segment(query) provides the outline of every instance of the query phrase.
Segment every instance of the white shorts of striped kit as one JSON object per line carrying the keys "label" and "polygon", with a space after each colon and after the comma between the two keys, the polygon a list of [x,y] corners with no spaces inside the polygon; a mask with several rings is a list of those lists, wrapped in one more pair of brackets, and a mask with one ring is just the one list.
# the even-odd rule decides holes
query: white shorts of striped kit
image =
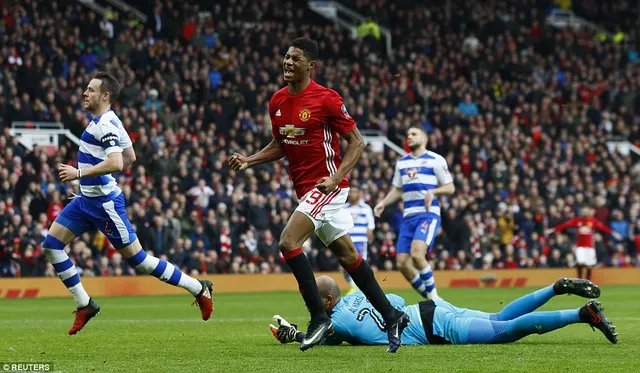
{"label": "white shorts of striped kit", "polygon": [[296,210],[306,215],[313,223],[315,228],[315,232],[319,239],[327,246],[339,238],[347,234],[354,226],[352,215],[346,210],[345,206],[350,188],[338,189],[332,193],[325,194],[314,188],[305,195],[300,201],[300,203]]}

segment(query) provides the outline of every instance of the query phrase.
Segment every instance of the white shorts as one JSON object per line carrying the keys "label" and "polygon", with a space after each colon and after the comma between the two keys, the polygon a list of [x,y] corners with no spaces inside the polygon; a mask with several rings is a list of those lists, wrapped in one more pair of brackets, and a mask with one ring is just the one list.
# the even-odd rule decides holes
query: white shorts
{"label": "white shorts", "polygon": [[595,266],[597,263],[596,251],[594,248],[580,247],[576,247],[575,254],[576,262],[583,265],[590,266]]}
{"label": "white shorts", "polygon": [[345,209],[345,205],[350,188],[340,189],[326,195],[315,188],[301,198],[299,206],[294,210],[304,213],[313,223],[315,228],[315,232],[319,239],[327,246],[339,238],[347,234],[354,227],[354,222],[351,214]]}

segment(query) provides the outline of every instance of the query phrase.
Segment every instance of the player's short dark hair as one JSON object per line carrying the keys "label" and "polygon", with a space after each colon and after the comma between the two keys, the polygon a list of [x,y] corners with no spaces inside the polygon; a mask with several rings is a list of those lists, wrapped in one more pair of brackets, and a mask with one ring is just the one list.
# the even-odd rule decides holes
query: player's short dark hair
{"label": "player's short dark hair", "polygon": [[318,44],[313,40],[309,38],[305,37],[299,37],[292,41],[291,46],[297,48],[301,49],[304,53],[305,57],[310,61],[318,59]]}
{"label": "player's short dark hair", "polygon": [[413,124],[407,129],[407,133],[410,129],[416,129],[422,132],[426,135],[427,135],[427,132],[424,126],[417,124]]}
{"label": "player's short dark hair", "polygon": [[119,96],[120,92],[120,84],[116,78],[111,74],[105,71],[100,71],[95,74],[93,78],[101,80],[102,84],[101,85],[101,92],[103,93],[108,92],[110,95],[110,103],[114,103]]}

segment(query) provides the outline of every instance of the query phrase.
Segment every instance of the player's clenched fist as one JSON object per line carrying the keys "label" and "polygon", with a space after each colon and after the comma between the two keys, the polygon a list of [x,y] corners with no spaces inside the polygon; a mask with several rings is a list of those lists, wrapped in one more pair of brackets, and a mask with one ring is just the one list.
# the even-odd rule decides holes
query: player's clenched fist
{"label": "player's clenched fist", "polygon": [[374,208],[374,215],[379,218],[384,210],[385,209],[385,205],[382,203],[378,203]]}
{"label": "player's clenched fist", "polygon": [[248,162],[246,157],[238,153],[234,153],[229,159],[229,165],[232,170],[241,171],[242,171],[248,168]]}
{"label": "player's clenched fist", "polygon": [[317,189],[321,192],[325,194],[327,194],[335,191],[337,190],[339,181],[334,180],[332,177],[322,177],[321,179],[317,181],[316,186]]}
{"label": "player's clenched fist", "polygon": [[78,178],[78,170],[75,168],[69,165],[64,164],[60,164],[58,168],[59,174],[59,176],[62,182],[66,182],[74,180]]}

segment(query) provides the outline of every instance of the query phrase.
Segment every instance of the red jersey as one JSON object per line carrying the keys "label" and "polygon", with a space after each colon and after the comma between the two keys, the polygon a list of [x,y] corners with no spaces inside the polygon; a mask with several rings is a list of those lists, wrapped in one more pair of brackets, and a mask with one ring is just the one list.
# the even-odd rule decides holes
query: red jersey
{"label": "red jersey", "polygon": [[608,234],[612,234],[613,232],[610,228],[603,224],[595,218],[577,217],[559,225],[554,228],[557,233],[567,228],[576,228],[578,234],[576,243],[577,247],[594,248],[593,234],[595,229],[602,231]]}
{"label": "red jersey", "polygon": [[[302,198],[305,194],[314,188],[317,181],[323,177],[329,177],[336,173],[342,161],[340,154],[340,136],[349,132],[357,126],[354,119],[349,115],[341,97],[338,93],[319,84],[312,80],[306,89],[297,95],[290,94],[287,87],[281,89],[274,94],[269,103],[269,114],[271,119],[273,137],[281,143],[289,162],[289,172],[298,198]],[[339,184],[340,189],[350,186],[346,177]]]}

